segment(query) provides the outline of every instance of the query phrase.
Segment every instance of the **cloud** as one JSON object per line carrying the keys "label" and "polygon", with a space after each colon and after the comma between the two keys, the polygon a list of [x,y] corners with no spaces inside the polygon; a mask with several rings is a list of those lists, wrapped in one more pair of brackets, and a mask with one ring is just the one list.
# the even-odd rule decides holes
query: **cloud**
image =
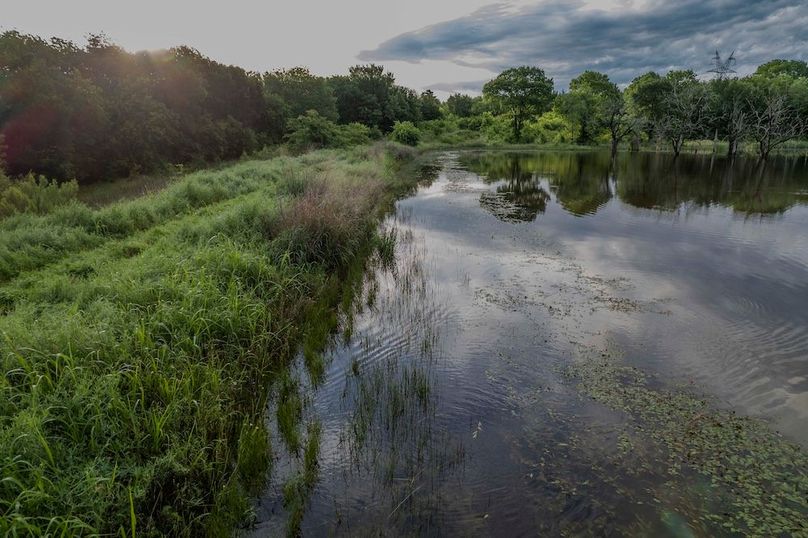
{"label": "cloud", "polygon": [[449,93],[480,93],[483,86],[489,79],[483,79],[481,80],[450,82],[443,82],[429,85],[426,89]]}
{"label": "cloud", "polygon": [[651,70],[664,72],[676,68],[689,68],[704,74],[710,67],[710,57],[716,48],[726,54],[736,49],[739,73],[750,73],[759,64],[774,58],[806,59],[808,40],[808,4],[802,0],[682,0],[675,2],[652,0],[639,7],[632,7],[632,2],[623,2],[608,10],[582,0],[550,0],[536,4],[519,6],[507,3],[492,4],[465,16],[402,34],[382,43],[375,49],[361,52],[359,58],[364,61],[404,61],[441,60],[468,67],[485,68],[494,74],[513,65],[539,65],[555,80],[557,88],[564,88],[572,77],[588,68],[608,73],[615,82],[625,84],[637,75]]}

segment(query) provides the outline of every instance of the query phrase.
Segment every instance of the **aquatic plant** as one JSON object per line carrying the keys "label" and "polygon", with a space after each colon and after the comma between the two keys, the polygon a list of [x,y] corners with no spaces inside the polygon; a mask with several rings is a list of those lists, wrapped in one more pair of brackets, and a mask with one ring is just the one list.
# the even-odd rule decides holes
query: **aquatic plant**
{"label": "aquatic plant", "polygon": [[[580,391],[607,406],[625,413],[635,422],[634,435],[640,435],[642,442],[651,443],[654,466],[666,470],[671,487],[682,490],[680,495],[698,501],[688,514],[692,524],[706,525],[710,533],[721,532],[757,536],[804,535],[808,530],[808,457],[798,446],[787,441],[761,421],[721,409],[684,387],[668,388],[638,369],[620,364],[610,357],[580,361],[567,369],[566,374],[575,381]],[[631,451],[630,437],[621,437],[621,449]],[[710,487],[700,489],[694,475],[705,478]]]}

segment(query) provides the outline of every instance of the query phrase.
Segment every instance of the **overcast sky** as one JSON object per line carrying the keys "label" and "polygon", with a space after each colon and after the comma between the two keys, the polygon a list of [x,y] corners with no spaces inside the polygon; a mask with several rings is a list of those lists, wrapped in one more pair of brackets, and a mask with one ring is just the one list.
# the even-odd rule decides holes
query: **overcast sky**
{"label": "overcast sky", "polygon": [[728,55],[735,48],[739,73],[749,73],[758,64],[775,57],[808,60],[808,0],[571,0],[516,1],[466,0],[281,0],[212,2],[203,0],[1,0],[0,30],[15,29],[48,37],[57,36],[83,42],[86,34],[103,32],[124,48],[135,51],[186,44],[217,60],[258,71],[305,64],[318,74],[342,73],[357,62],[379,62],[395,73],[400,83],[419,89],[431,87],[443,95],[454,90],[474,92],[503,68],[524,64],[538,65],[555,79],[557,89],[563,89],[574,74],[588,68],[604,71],[620,84],[645,71],[687,67],[705,73],[715,48]]}

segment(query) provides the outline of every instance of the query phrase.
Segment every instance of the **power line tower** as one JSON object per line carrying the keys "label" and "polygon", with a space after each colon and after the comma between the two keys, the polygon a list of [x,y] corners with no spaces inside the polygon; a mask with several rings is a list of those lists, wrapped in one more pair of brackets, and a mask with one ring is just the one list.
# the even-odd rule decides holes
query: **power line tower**
{"label": "power line tower", "polygon": [[717,49],[712,59],[714,67],[706,72],[716,74],[718,79],[723,79],[732,74],[738,73],[733,68],[737,61],[734,56],[735,51],[732,52],[729,57],[724,60],[721,56]]}

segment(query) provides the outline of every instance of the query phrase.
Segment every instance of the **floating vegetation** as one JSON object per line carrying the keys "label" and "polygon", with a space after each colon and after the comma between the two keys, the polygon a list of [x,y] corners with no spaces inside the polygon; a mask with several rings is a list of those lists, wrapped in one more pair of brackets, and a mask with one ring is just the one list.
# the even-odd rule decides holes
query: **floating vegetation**
{"label": "floating vegetation", "polygon": [[[567,369],[566,375],[575,381],[580,391],[612,409],[624,412],[631,421],[630,427],[619,438],[619,450],[630,454],[637,466],[655,466],[662,469],[668,478],[666,485],[693,502],[687,513],[691,526],[706,528],[711,534],[716,532],[760,536],[804,536],[808,531],[808,457],[797,445],[790,443],[757,419],[740,416],[731,411],[717,409],[707,400],[682,387],[672,389],[660,387],[657,381],[636,368],[620,365],[610,358],[602,357],[577,363]],[[634,451],[632,438],[650,446],[650,451]],[[671,522],[672,514],[663,515]]]}

